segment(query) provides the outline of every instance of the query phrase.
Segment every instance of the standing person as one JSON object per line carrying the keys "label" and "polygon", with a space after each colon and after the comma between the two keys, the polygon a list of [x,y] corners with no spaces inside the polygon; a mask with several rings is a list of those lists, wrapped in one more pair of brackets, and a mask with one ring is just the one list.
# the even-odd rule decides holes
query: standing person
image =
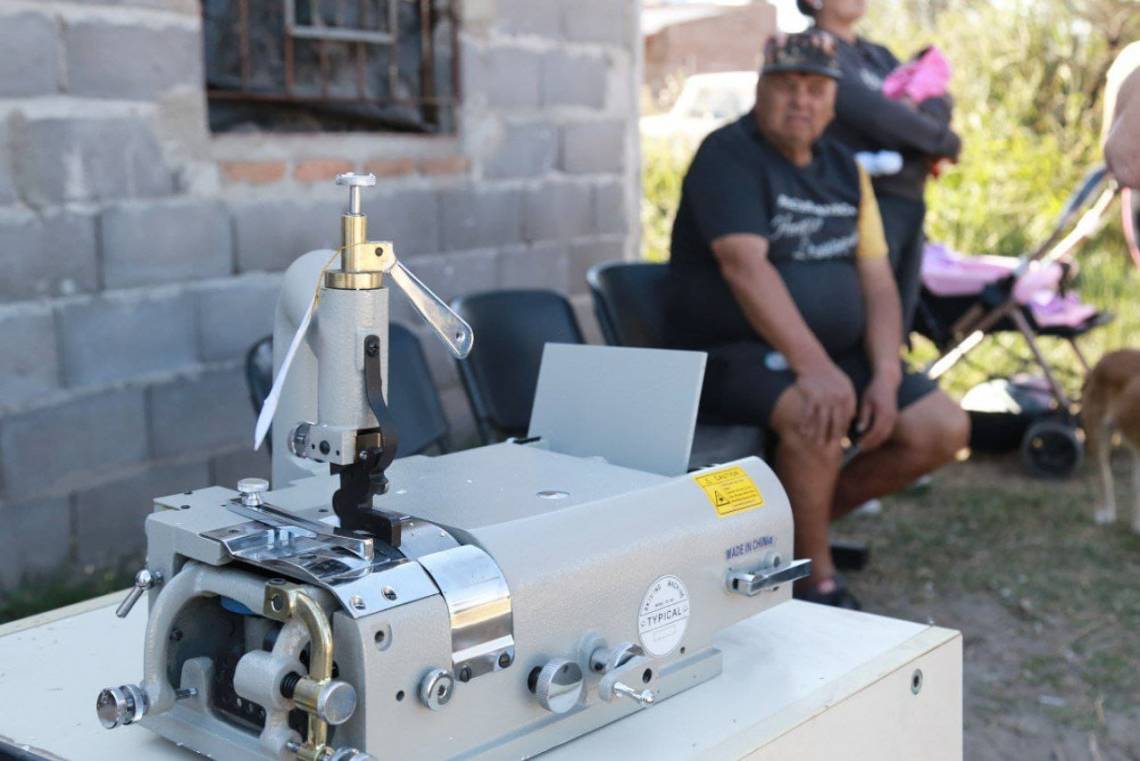
{"label": "standing person", "polygon": [[[900,362],[900,304],[870,180],[847,149],[822,135],[833,114],[837,77],[833,40],[821,30],[773,39],[767,44],[753,111],[709,135],[700,146],[685,177],[672,236],[666,330],[671,346],[708,352],[701,409],[724,420],[768,427],[778,435],[774,468],[788,494],[794,517],[796,556],[812,559],[812,576],[796,585],[796,597],[843,607],[859,606],[836,573],[828,536],[830,523],[868,500],[892,493],[952,459],[968,440],[969,421],[965,413],[922,374],[907,371]],[[843,440],[852,428],[861,451],[844,467]]]}
{"label": "standing person", "polygon": [[856,35],[855,26],[865,14],[868,0],[796,0],[800,11],[813,18],[816,26],[831,33],[838,41],[837,59],[843,75],[839,81],[835,119],[826,134],[855,152],[897,151],[904,158],[901,172],[875,178],[874,185],[902,305],[904,339],[909,334],[918,300],[926,207],[924,199],[925,183],[933,165],[943,159],[957,160],[961,147],[960,139],[949,127],[953,102],[947,97],[927,99],[918,104],[888,98],[883,92],[884,79],[901,64],[890,50]]}
{"label": "standing person", "polygon": [[1116,59],[1106,76],[1104,128],[1106,163],[1122,186],[1133,189],[1140,189],[1140,40],[1127,46]]}

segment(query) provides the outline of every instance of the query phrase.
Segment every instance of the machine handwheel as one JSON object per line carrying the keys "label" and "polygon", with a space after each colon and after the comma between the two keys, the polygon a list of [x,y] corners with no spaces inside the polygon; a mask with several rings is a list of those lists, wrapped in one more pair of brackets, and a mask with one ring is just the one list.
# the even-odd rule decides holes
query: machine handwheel
{"label": "machine handwheel", "polygon": [[1076,428],[1071,424],[1056,420],[1043,420],[1030,425],[1022,440],[1021,454],[1024,467],[1033,477],[1061,479],[1067,478],[1073,474],[1082,462],[1084,453],[1084,446]]}

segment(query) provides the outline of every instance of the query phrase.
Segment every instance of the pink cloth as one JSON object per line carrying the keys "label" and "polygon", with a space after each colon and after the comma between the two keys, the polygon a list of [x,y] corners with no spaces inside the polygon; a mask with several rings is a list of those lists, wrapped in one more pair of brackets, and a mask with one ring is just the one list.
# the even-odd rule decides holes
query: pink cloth
{"label": "pink cloth", "polygon": [[[921,274],[923,286],[935,295],[948,297],[977,295],[986,285],[1014,273],[1020,261],[1009,257],[964,255],[939,244],[929,243],[925,246]],[[1077,327],[1097,314],[1097,308],[1082,303],[1074,294],[1061,295],[1058,291],[1064,269],[1058,264],[1041,265],[1033,261],[1026,272],[1019,277],[1014,287],[1013,294],[1018,303],[1029,307],[1039,327]]]}
{"label": "pink cloth", "polygon": [[930,98],[943,96],[947,93],[951,75],[951,66],[943,54],[935,47],[931,46],[920,56],[899,67],[889,74],[884,81],[883,92],[887,97],[896,100],[906,97],[917,104]]}

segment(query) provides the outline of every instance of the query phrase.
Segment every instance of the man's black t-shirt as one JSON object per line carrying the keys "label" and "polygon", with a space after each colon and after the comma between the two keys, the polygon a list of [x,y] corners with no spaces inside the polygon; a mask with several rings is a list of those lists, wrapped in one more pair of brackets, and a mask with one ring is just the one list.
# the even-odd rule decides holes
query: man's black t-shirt
{"label": "man's black t-shirt", "polygon": [[865,310],[856,265],[857,256],[886,256],[881,224],[870,184],[847,149],[825,138],[814,144],[812,163],[802,168],[791,163],[762,137],[750,112],[737,121],[715,131],[703,141],[684,180],[680,205],[672,232],[667,329],[670,344],[679,348],[706,349],[741,341],[762,340],[750,326],[723,277],[709,243],[722,236],[741,233],[761,236],[769,240],[768,258],[780,274],[806,323],[833,357],[859,346],[864,336]]}

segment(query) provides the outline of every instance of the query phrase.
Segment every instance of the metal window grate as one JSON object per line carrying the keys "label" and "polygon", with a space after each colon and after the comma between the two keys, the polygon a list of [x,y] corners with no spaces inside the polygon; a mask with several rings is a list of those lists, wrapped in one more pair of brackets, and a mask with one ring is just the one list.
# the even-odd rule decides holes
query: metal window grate
{"label": "metal window grate", "polygon": [[457,22],[452,0],[204,0],[202,4],[207,86],[211,128],[214,132],[256,129],[283,131],[346,130],[380,130],[443,133],[454,131],[457,96]]}

